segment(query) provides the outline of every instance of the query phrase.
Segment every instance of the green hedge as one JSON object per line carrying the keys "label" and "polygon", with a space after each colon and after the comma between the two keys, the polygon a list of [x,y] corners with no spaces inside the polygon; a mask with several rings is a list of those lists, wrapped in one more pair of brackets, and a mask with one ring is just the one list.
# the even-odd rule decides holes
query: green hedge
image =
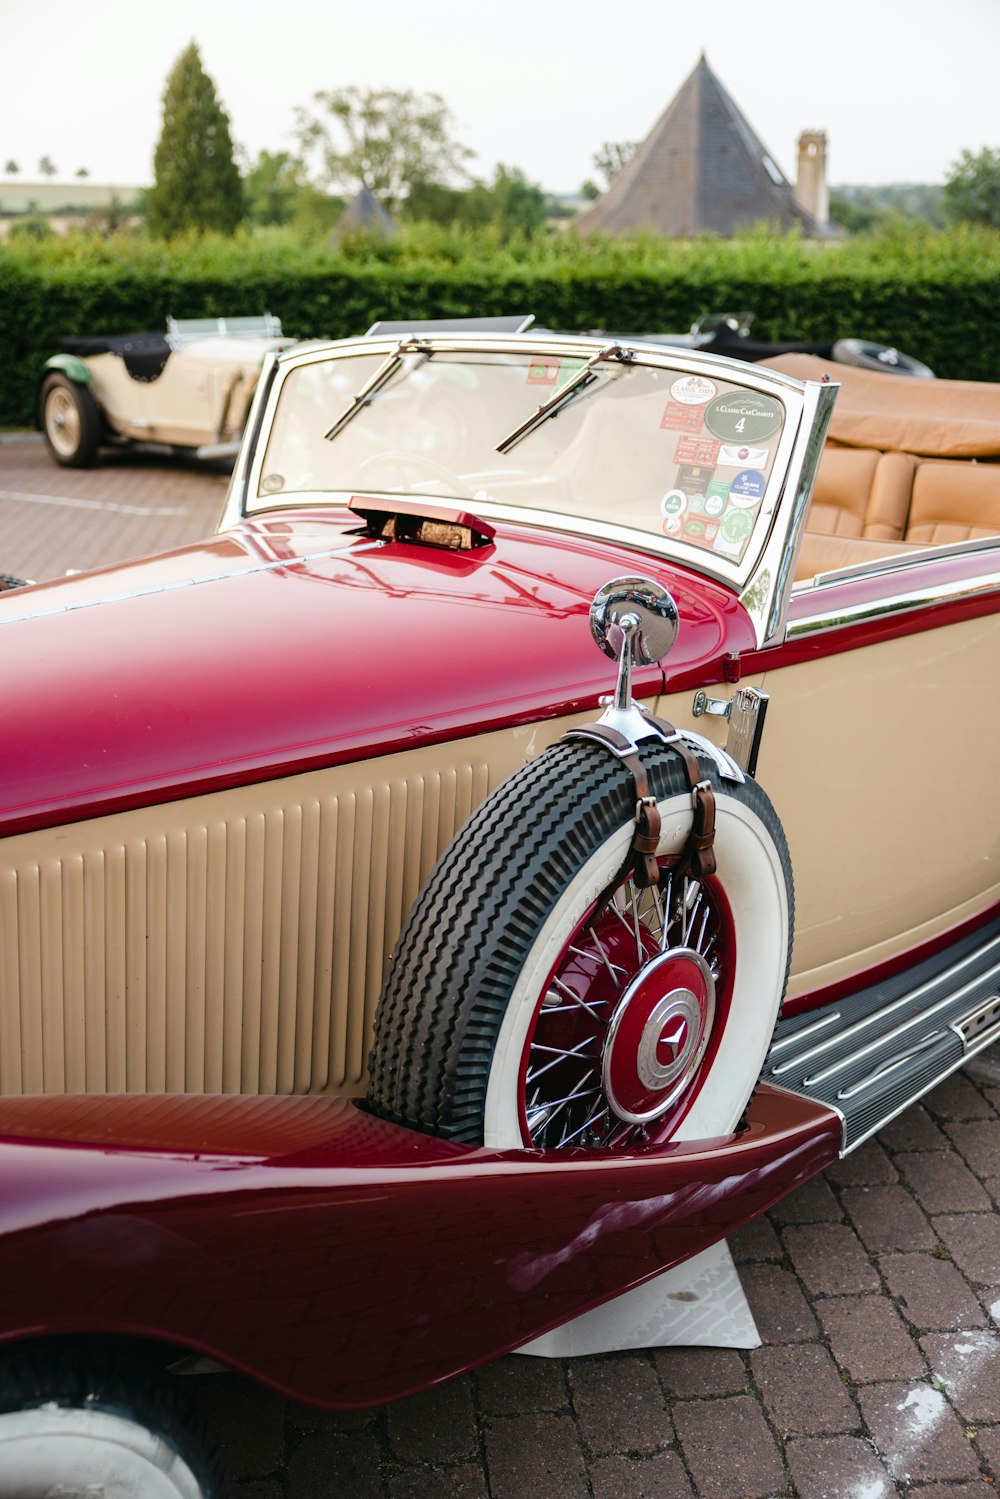
{"label": "green hedge", "polygon": [[386,242],[358,239],[336,246],[298,241],[286,230],[259,231],[227,240],[210,237],[167,245],[125,236],[105,241],[79,236],[0,246],[0,343],[7,360],[0,391],[0,426],[31,425],[38,372],[63,335],[162,329],[166,314],[183,317],[274,312],[289,332],[310,338],[360,333],[376,319],[531,312],[549,328],[648,332],[684,330],[700,312],[750,309],[756,313],[755,337],[818,340],[857,335],[899,346],[950,378],[1000,379],[1000,234],[988,231],[903,231],[825,245],[757,232],[739,240],[667,241],[651,236],[626,241],[578,238],[573,232],[504,243],[490,231],[462,232],[417,225]]}

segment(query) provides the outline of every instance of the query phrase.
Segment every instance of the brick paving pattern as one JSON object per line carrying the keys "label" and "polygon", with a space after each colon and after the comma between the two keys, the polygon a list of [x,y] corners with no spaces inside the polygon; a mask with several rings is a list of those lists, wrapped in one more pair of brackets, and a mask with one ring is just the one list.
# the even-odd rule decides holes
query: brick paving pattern
{"label": "brick paving pattern", "polygon": [[[299,1406],[233,1375],[192,1380],[196,1398],[230,1466],[238,1499],[675,1499],[881,1499],[908,1493],[931,1499],[995,1499],[1000,1466],[1000,1060],[988,1052],[857,1151],[736,1235],[732,1244],[764,1343],[758,1350],[663,1350],[567,1360],[508,1357],[448,1384],[381,1410],[332,1415]],[[36,442],[0,436],[0,571],[41,578],[193,540],[213,529],[225,494],[225,475],[155,458],[117,458],[90,473],[57,470]]]}

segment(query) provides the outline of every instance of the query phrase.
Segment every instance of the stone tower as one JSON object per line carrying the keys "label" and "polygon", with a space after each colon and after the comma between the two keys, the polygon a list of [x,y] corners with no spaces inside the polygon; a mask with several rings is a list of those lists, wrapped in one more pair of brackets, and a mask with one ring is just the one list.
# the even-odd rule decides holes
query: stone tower
{"label": "stone tower", "polygon": [[826,227],[829,222],[829,201],[827,183],[827,137],[825,131],[807,130],[799,135],[795,197],[798,206],[819,225]]}

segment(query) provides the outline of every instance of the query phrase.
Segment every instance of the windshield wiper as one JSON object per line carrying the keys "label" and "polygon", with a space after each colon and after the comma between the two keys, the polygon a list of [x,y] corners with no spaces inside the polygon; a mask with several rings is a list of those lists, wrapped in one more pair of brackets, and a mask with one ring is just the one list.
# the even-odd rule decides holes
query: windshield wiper
{"label": "windshield wiper", "polygon": [[408,354],[422,354],[426,361],[432,352],[424,345],[414,340],[402,340],[354,396],[351,404],[324,435],[325,440],[332,441],[356,417],[363,408],[395,375],[404,364],[404,356]]}
{"label": "windshield wiper", "polygon": [[633,351],[617,343],[612,343],[599,350],[562,386],[558,389],[525,420],[509,433],[496,447],[497,452],[506,454],[550,416],[555,415],[568,401],[598,378],[596,366],[603,361],[614,358],[627,364],[634,358]]}

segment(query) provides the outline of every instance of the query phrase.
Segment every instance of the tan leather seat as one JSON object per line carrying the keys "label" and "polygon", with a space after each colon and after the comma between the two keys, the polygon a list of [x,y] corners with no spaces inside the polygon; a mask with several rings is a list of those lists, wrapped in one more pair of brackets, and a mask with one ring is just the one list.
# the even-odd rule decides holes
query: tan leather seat
{"label": "tan leather seat", "polygon": [[851,566],[860,566],[886,557],[904,555],[922,549],[902,541],[879,541],[857,537],[812,533],[807,531],[804,535],[795,570],[795,582],[801,582],[819,574]]}
{"label": "tan leather seat", "polygon": [[956,460],[922,460],[917,468],[905,537],[907,542],[925,545],[945,545],[962,541],[1000,535],[1000,464],[978,463]]}
{"label": "tan leather seat", "polygon": [[822,457],[806,525],[807,531],[817,534],[890,541],[903,540],[916,461],[910,454],[828,446]]}

